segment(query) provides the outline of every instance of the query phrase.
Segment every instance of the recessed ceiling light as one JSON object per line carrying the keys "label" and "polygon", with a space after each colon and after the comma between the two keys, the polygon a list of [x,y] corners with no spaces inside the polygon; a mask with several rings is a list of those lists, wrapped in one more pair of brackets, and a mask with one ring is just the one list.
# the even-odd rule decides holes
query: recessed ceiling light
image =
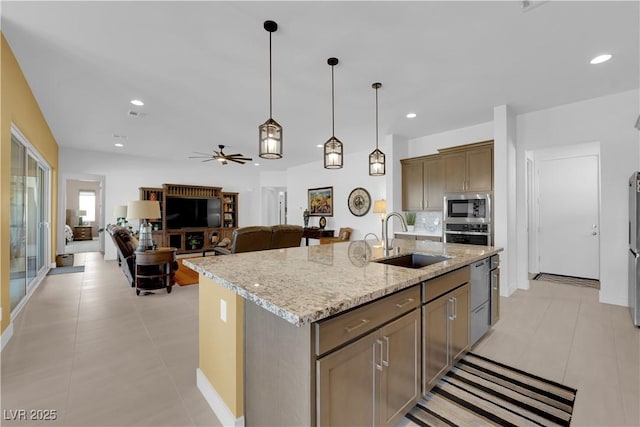
{"label": "recessed ceiling light", "polygon": [[115,143],[114,146],[120,148],[124,146],[122,143]]}
{"label": "recessed ceiling light", "polygon": [[316,147],[319,148],[323,148],[323,144],[317,144]]}
{"label": "recessed ceiling light", "polygon": [[254,166],[258,166],[261,164],[259,163],[254,163]]}
{"label": "recessed ceiling light", "polygon": [[410,118],[415,118],[417,116],[416,113],[409,113],[405,115],[407,116],[405,117]]}
{"label": "recessed ceiling light", "polygon": [[611,59],[613,55],[609,54],[603,54],[595,57],[590,61],[590,64],[594,64],[592,65],[603,63]]}
{"label": "recessed ceiling light", "polygon": [[138,99],[134,99],[130,101],[130,103],[136,106],[144,106],[144,102]]}

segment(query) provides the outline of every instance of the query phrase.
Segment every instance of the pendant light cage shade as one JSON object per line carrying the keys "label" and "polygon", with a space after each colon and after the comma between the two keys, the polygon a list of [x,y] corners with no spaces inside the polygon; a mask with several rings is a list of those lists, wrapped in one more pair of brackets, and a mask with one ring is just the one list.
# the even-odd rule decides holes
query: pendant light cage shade
{"label": "pendant light cage shade", "polygon": [[339,169],[343,167],[343,144],[339,139],[335,137],[335,111],[334,104],[335,106],[334,93],[334,66],[338,64],[339,60],[336,58],[332,57],[327,60],[327,64],[331,66],[331,85],[332,123],[332,136],[324,145],[324,169]]}
{"label": "pendant light cage shade", "polygon": [[272,57],[271,36],[273,32],[277,31],[277,23],[269,20],[264,22],[264,28],[269,34],[269,118],[266,122],[259,126],[259,157],[267,159],[277,159],[282,158],[283,154],[282,140],[282,126],[273,119],[272,115]]}
{"label": "pendant light cage shade", "polygon": [[338,169],[343,167],[343,143],[334,136],[332,136],[324,145],[324,168],[329,169]]}
{"label": "pendant light cage shade", "polygon": [[375,120],[376,128],[375,132],[376,144],[376,148],[369,156],[369,176],[380,176],[385,175],[386,171],[385,170],[386,166],[384,153],[378,148],[378,90],[382,85],[381,83],[377,82],[372,84],[372,86],[375,90]]}
{"label": "pendant light cage shade", "polygon": [[282,126],[278,124],[278,123],[270,117],[265,123],[259,126],[259,157],[267,159],[277,159],[282,158]]}
{"label": "pendant light cage shade", "polygon": [[369,176],[380,176],[385,175],[385,154],[377,148],[369,155]]}

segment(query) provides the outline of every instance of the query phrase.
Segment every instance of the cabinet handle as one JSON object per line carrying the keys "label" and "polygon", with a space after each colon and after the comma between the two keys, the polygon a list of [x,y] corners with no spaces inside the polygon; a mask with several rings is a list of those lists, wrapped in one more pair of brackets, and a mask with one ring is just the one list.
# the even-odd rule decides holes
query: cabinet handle
{"label": "cabinet handle", "polygon": [[402,308],[407,305],[413,302],[415,300],[412,298],[408,298],[401,303],[396,303],[395,305],[398,309]]}
{"label": "cabinet handle", "polygon": [[368,319],[361,319],[359,323],[353,326],[345,327],[344,330],[346,333],[350,333],[355,330],[365,325],[371,321]]}
{"label": "cabinet handle", "polygon": [[387,367],[389,366],[389,337],[387,336],[383,336],[386,346],[386,357],[382,359],[382,364]]}
{"label": "cabinet handle", "polygon": [[498,276],[496,272],[493,272],[492,274],[493,290],[498,290]]}
{"label": "cabinet handle", "polygon": [[447,310],[448,314],[448,318],[449,320],[453,320],[455,319],[453,311],[453,306],[454,300],[453,298],[449,298],[447,303],[448,305]]}
{"label": "cabinet handle", "polygon": [[454,310],[453,319],[456,319],[457,317],[457,298],[455,297],[452,298],[453,302],[453,306]]}
{"label": "cabinet handle", "polygon": [[382,364],[378,363],[378,360],[382,361],[383,357],[383,343],[381,340],[377,339],[375,344],[376,348],[379,344],[380,348],[380,353],[379,351],[380,360],[377,356],[378,354],[375,348],[374,349],[374,359],[375,365],[377,370],[381,371],[384,369],[383,368]]}

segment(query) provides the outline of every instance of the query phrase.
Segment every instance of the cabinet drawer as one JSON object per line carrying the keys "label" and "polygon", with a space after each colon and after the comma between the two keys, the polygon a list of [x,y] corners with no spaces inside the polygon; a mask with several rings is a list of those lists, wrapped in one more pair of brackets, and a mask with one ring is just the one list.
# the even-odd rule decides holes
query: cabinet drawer
{"label": "cabinet drawer", "polygon": [[338,346],[362,335],[372,330],[390,320],[415,308],[420,305],[420,286],[414,286],[408,289],[392,294],[353,310],[329,319],[324,320],[315,324],[315,355],[321,355]]}
{"label": "cabinet drawer", "polygon": [[458,269],[446,274],[427,281],[423,283],[423,298],[422,302],[425,303],[434,299],[448,292],[465,283],[469,282],[470,278],[470,270],[469,266],[465,266],[465,267]]}

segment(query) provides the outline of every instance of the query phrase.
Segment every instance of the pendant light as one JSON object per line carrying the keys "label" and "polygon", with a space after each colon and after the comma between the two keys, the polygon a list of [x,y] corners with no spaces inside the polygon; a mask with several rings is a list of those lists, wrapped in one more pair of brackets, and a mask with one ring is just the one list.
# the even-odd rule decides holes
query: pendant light
{"label": "pendant light", "polygon": [[270,117],[266,122],[259,126],[259,157],[267,159],[277,159],[282,158],[282,126],[275,121],[272,117],[272,65],[271,42],[271,34],[276,31],[278,27],[276,22],[268,20],[264,22],[264,29],[269,32],[269,89]]}
{"label": "pendant light", "polygon": [[334,97],[334,66],[338,64],[338,59],[332,57],[327,60],[327,62],[331,67],[332,97],[332,136],[324,145],[324,168],[329,169],[338,169],[343,167],[343,145],[341,141],[335,137],[335,128]]}
{"label": "pendant light", "polygon": [[380,83],[373,83],[371,87],[375,89],[376,95],[376,148],[369,156],[369,176],[380,176],[385,175],[385,156],[383,152],[378,148],[378,89],[383,85]]}

